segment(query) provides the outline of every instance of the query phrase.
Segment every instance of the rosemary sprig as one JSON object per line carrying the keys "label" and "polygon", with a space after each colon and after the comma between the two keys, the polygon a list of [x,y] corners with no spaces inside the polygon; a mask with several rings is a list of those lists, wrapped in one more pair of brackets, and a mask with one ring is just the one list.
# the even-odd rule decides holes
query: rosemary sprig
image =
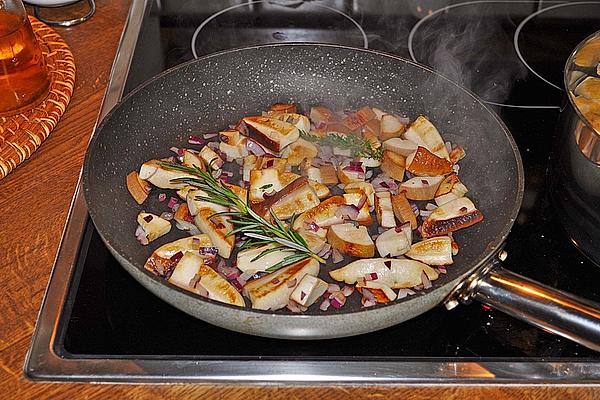
{"label": "rosemary sprig", "polygon": [[355,135],[343,135],[335,133],[329,133],[323,136],[311,134],[301,130],[300,133],[301,138],[311,142],[321,144],[319,145],[331,146],[351,150],[353,157],[359,157],[372,158],[380,161],[383,157],[383,149],[381,146],[375,147],[372,141]]}
{"label": "rosemary sprig", "polygon": [[[271,221],[264,218],[251,209],[236,193],[212,176],[212,170],[209,165],[206,172],[194,166],[190,167],[162,161],[159,165],[165,169],[179,171],[194,176],[174,179],[173,181],[184,183],[194,186],[205,192],[208,196],[199,196],[197,199],[229,207],[231,211],[213,214],[216,216],[220,215],[230,217],[230,221],[235,227],[228,235],[240,233],[245,237],[245,241],[240,249],[244,249],[272,244],[293,252],[278,263],[266,270],[270,272],[310,257],[321,263],[326,263],[321,257],[311,251],[303,237],[292,228],[294,217],[287,226],[271,211]],[[269,253],[265,251],[258,255],[259,258]]]}

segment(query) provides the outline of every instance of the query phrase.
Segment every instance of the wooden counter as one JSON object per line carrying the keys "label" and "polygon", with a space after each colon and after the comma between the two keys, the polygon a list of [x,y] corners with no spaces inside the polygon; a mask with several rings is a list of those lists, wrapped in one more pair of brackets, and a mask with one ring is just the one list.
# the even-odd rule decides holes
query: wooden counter
{"label": "wooden counter", "polygon": [[311,387],[183,385],[114,385],[35,383],[25,380],[22,371],[25,355],[28,349],[39,309],[49,277],[78,177],[87,143],[97,118],[108,81],[111,66],[128,11],[129,0],[97,0],[97,14],[86,23],[70,28],[57,29],[70,45],[75,56],[77,67],[76,89],[68,110],[51,136],[31,158],[0,182],[0,271],[4,279],[0,307],[0,399],[69,399],[90,398],[165,399],[177,396],[183,398],[272,399],[321,398],[330,399],[374,399],[401,398],[407,400],[434,397],[442,399],[528,399],[536,398],[591,399],[600,398],[600,387],[506,387],[457,386],[437,387],[417,386]]}

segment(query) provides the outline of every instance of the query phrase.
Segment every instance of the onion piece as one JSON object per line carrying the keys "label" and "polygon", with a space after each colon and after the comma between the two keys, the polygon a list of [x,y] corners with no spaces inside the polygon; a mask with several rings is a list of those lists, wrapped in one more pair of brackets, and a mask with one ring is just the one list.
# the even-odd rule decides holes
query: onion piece
{"label": "onion piece", "polygon": [[160,214],[160,217],[168,221],[170,221],[174,218],[174,214],[171,212],[164,212]]}
{"label": "onion piece", "polygon": [[423,284],[423,289],[428,289],[432,287],[432,284],[430,280],[425,272],[422,272],[421,277]]}
{"label": "onion piece", "polygon": [[355,289],[353,286],[349,285],[345,285],[342,289],[342,293],[347,297],[348,297],[353,293]]}
{"label": "onion piece", "polygon": [[393,193],[397,191],[399,187],[397,183],[391,178],[383,174],[381,174],[374,178],[371,183],[375,191],[375,192],[379,192],[388,191]]}
{"label": "onion piece", "polygon": [[319,308],[321,311],[325,311],[329,308],[330,304],[330,303],[329,299],[325,299],[321,304],[319,307]]}
{"label": "onion piece", "polygon": [[342,261],[343,261],[344,258],[342,254],[336,249],[332,249],[332,259],[333,263],[338,263]]}
{"label": "onion piece", "polygon": [[188,139],[188,143],[191,144],[198,145],[202,145],[206,144],[206,140],[200,136],[196,135],[189,135]]}
{"label": "onion piece", "polygon": [[164,202],[166,199],[166,194],[164,193],[160,193],[158,196],[158,201],[160,202]]}
{"label": "onion piece", "polygon": [[447,270],[445,266],[438,266],[437,268],[440,274],[447,274]]}
{"label": "onion piece", "polygon": [[203,135],[204,139],[210,139],[215,137],[219,134],[217,133],[207,133]]}
{"label": "onion piece", "polygon": [[339,285],[331,283],[329,284],[328,285],[327,292],[330,294],[332,294],[341,290]]}
{"label": "onion piece", "polygon": [[358,217],[360,210],[357,206],[350,204],[343,204],[339,206],[340,207],[336,210],[335,215],[336,217],[344,219],[349,219],[355,221]]}
{"label": "onion piece", "polygon": [[258,156],[262,156],[266,154],[268,154],[267,153],[263,147],[255,141],[251,139],[247,139],[246,143],[246,147],[248,151],[254,155]]}

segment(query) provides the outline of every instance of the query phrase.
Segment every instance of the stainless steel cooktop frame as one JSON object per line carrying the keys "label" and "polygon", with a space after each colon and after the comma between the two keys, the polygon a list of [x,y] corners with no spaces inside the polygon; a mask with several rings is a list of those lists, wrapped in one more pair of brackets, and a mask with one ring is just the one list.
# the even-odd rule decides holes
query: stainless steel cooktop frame
{"label": "stainless steel cooktop frame", "polygon": [[[64,309],[70,284],[74,276],[78,252],[88,215],[80,184],[78,184],[61,242],[41,308],[32,341],[24,366],[24,374],[29,379],[47,381],[126,382],[154,382],[158,383],[185,382],[230,384],[254,383],[267,384],[430,384],[441,385],[453,383],[472,385],[594,385],[600,383],[600,362],[574,360],[525,360],[517,359],[491,360],[431,359],[347,361],[337,361],[207,360],[182,357],[145,357],[81,358],[62,356],[55,351],[55,341],[58,336],[59,320]],[[98,121],[119,101],[123,91],[148,0],[133,0],[112,69],[110,81]]]}

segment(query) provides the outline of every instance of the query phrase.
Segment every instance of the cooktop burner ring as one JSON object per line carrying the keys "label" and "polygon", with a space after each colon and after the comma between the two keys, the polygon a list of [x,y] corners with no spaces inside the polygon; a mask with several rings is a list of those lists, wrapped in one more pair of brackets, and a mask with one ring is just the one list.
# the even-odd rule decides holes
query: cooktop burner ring
{"label": "cooktop burner ring", "polygon": [[[411,59],[416,62],[422,62],[417,59],[414,46],[416,34],[424,23],[442,13],[458,7],[467,7],[473,5],[478,5],[492,3],[510,3],[513,1],[507,0],[474,0],[447,5],[427,14],[414,25],[409,33],[408,40],[408,50]],[[489,105],[509,108],[528,109],[560,109],[560,105],[539,105],[535,104],[531,105],[523,104],[511,104],[493,101],[482,97],[483,102]],[[529,66],[528,66],[520,56],[520,60],[529,70],[533,72]],[[533,1],[520,1],[520,3],[536,3]],[[546,9],[539,9],[532,15],[537,14]],[[531,19],[531,15],[527,17]]]}
{"label": "cooktop burner ring", "polygon": [[598,5],[598,2],[588,1],[581,1],[583,2],[562,3],[539,9],[539,10],[531,14],[520,22],[515,31],[513,38],[513,42],[516,53],[520,60],[530,72],[550,86],[561,91],[565,91],[562,87],[552,82],[534,69],[525,59],[522,53],[519,42],[523,28],[532,20],[540,15],[557,9],[571,6],[592,5]]}
{"label": "cooktop burner ring", "polygon": [[[193,34],[191,41],[191,48],[193,56],[196,59],[200,57],[196,50],[196,42],[200,32],[207,24],[219,16],[235,9],[260,3],[267,4],[278,4],[270,0],[252,0],[247,2],[230,6],[207,17],[196,29]],[[349,15],[344,12],[332,7],[323,4],[311,3],[313,6],[326,9],[342,16],[348,20],[358,29],[362,36],[363,40],[363,48],[368,49],[369,43],[367,35],[365,31],[359,23]],[[304,1],[300,2],[304,4]]]}

